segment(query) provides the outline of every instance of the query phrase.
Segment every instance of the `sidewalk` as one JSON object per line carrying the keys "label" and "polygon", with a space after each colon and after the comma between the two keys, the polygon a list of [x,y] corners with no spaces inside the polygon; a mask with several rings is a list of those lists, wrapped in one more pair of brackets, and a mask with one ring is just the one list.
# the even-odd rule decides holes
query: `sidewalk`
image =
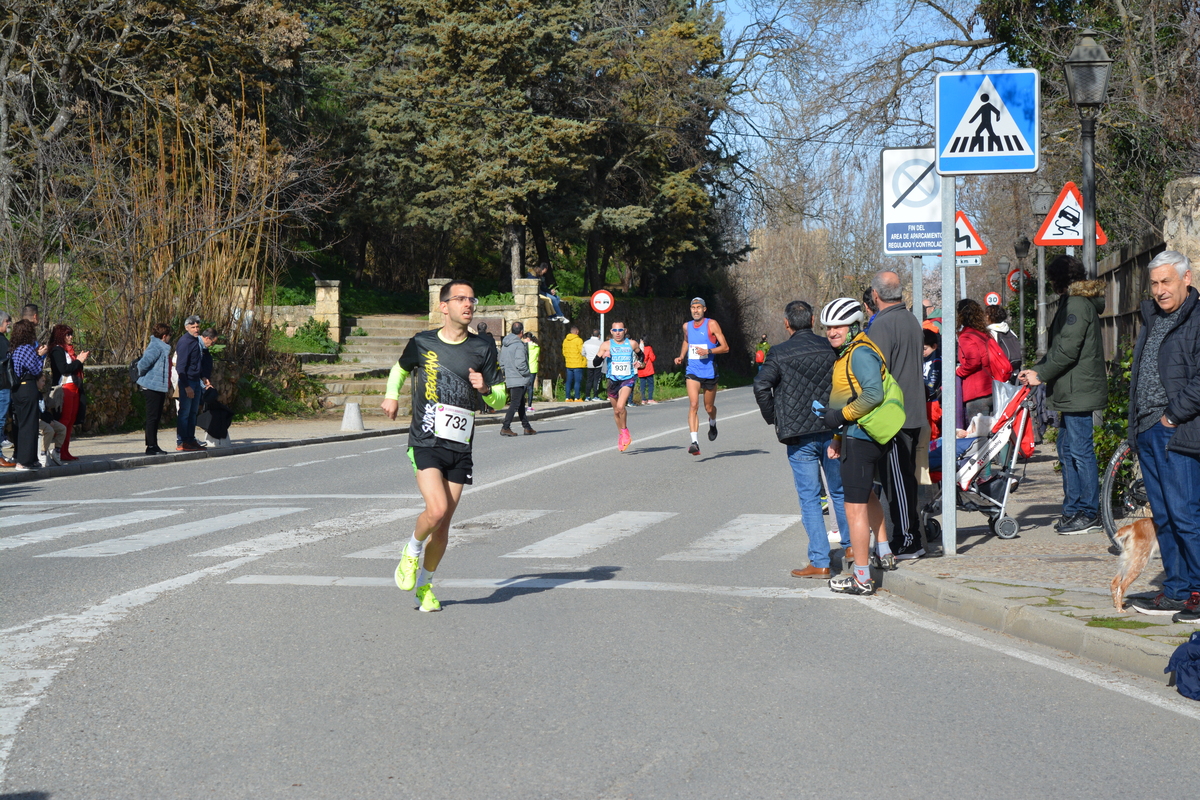
{"label": "sidewalk", "polygon": [[[1006,541],[991,535],[982,514],[959,512],[958,556],[903,562],[897,571],[877,575],[881,589],[934,611],[1156,679],[1166,679],[1162,671],[1175,647],[1186,639],[1197,627],[1172,624],[1169,618],[1114,610],[1108,588],[1118,564],[1104,533],[1070,536],[1057,535],[1050,526],[1061,511],[1061,477],[1054,470],[1053,445],[1042,445],[1027,468],[1018,491],[1010,500],[1009,514],[1021,522],[1020,536]],[[66,466],[20,472],[0,470],[0,484],[106,471],[318,443],[405,434],[410,420],[365,416],[366,431],[342,433],[340,416],[236,424],[233,429],[235,445],[201,452],[145,457],[142,432],[83,438],[72,442],[72,450],[81,460]],[[585,403],[538,403],[534,421],[607,406],[606,402]],[[1162,578],[1161,561],[1155,557],[1128,593],[1155,593]],[[502,412],[478,416],[479,426],[500,425]],[[174,445],[173,428],[160,431],[160,445]]]}

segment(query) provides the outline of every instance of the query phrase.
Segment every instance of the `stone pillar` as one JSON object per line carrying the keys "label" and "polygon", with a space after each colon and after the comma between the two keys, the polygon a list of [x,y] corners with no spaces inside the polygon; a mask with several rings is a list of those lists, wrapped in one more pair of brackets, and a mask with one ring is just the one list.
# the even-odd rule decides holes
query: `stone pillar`
{"label": "stone pillar", "polygon": [[242,331],[247,332],[251,329],[254,317],[254,311],[257,301],[255,287],[250,279],[234,279],[233,298],[231,305],[232,318],[235,325],[240,327]]}
{"label": "stone pillar", "polygon": [[328,322],[330,329],[330,338],[338,342],[342,341],[342,331],[340,311],[340,281],[316,280],[315,285],[316,298],[314,318],[317,322]]}
{"label": "stone pillar", "polygon": [[526,331],[538,334],[539,306],[540,301],[537,293],[538,279],[516,279],[514,283],[513,291],[514,295],[514,304],[517,309],[517,317],[523,324]]}
{"label": "stone pillar", "polygon": [[1166,212],[1163,228],[1163,235],[1167,249],[1180,252],[1194,262],[1200,263],[1200,177],[1189,177],[1170,182],[1165,189],[1164,197]]}
{"label": "stone pillar", "polygon": [[431,278],[427,280],[429,295],[429,317],[428,328],[433,329],[439,328],[443,325],[443,320],[440,308],[440,293],[443,286],[450,282],[451,279],[445,278]]}

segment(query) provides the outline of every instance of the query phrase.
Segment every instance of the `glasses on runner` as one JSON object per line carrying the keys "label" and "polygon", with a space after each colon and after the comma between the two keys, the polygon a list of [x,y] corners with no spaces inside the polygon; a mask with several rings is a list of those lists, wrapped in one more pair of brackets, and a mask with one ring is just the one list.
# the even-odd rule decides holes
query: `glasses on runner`
{"label": "glasses on runner", "polygon": [[478,297],[457,295],[449,297],[447,301],[452,301],[460,303],[468,303],[473,306],[478,305],[479,301]]}
{"label": "glasses on runner", "polygon": [[624,332],[626,328],[619,328],[613,327],[615,328],[610,328],[610,332]]}

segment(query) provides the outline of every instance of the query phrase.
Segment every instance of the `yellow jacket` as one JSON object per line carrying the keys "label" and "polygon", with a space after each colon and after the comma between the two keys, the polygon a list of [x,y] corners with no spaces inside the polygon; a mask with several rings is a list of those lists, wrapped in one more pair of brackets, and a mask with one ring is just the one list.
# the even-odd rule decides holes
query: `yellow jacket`
{"label": "yellow jacket", "polygon": [[582,352],[583,342],[582,338],[576,334],[568,334],[564,339],[562,345],[562,350],[565,367],[569,369],[576,368],[585,368],[587,364]]}

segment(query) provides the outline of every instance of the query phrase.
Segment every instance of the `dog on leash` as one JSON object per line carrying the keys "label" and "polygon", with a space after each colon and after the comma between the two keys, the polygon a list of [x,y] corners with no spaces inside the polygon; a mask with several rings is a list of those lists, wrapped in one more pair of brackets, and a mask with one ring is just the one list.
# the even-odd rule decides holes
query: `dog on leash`
{"label": "dog on leash", "polygon": [[1121,550],[1119,564],[1119,573],[1112,580],[1110,587],[1115,608],[1119,611],[1123,611],[1124,595],[1129,586],[1137,579],[1150,559],[1159,553],[1155,524],[1151,518],[1143,518],[1123,527],[1116,532],[1115,539]]}

